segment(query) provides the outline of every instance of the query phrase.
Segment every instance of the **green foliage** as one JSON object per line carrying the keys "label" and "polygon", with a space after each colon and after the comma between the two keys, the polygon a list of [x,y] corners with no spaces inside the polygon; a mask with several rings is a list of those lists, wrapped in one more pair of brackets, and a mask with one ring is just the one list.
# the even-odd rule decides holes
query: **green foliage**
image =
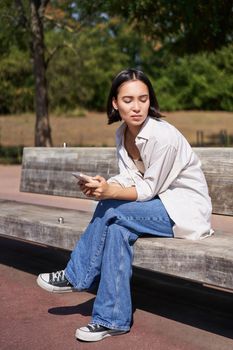
{"label": "green foliage", "polygon": [[25,6],[25,13],[21,13],[17,7],[18,2],[9,0],[4,0],[1,2],[0,21],[0,92],[0,113],[13,113],[27,111],[31,111],[33,108],[34,90],[34,84],[32,76],[32,66],[30,62],[29,50],[28,49],[30,45],[30,37],[29,33],[26,29],[27,24],[25,16],[28,11],[29,6],[28,1],[22,0],[22,2]]}
{"label": "green foliage", "polygon": [[105,108],[106,101],[109,88],[112,79],[115,74],[122,69],[135,64],[135,58],[137,51],[139,45],[127,45],[128,42],[136,43],[137,37],[130,28],[120,23],[120,19],[116,19],[109,21],[100,23],[94,26],[90,26],[83,29],[77,36],[69,33],[57,32],[50,33],[47,37],[47,42],[50,46],[55,42],[63,42],[64,46],[57,54],[50,63],[48,71],[49,91],[51,106],[54,109],[58,104],[64,111],[74,108],[79,105],[92,109],[101,109]]}
{"label": "green foliage", "polygon": [[[28,0],[15,1],[9,0],[1,0],[0,19],[0,56],[7,56],[13,47],[17,46],[18,49],[25,51],[29,48],[30,44],[30,39],[29,24],[27,20],[26,16],[28,16],[30,4]],[[19,3],[22,3],[24,6],[24,12],[21,11],[19,7]]]}
{"label": "green foliage", "polygon": [[174,52],[180,54],[191,53],[195,53],[203,51],[213,51],[227,45],[232,42],[233,21],[232,2],[227,0],[211,0],[207,1],[199,0],[191,0],[187,1],[181,0],[174,1],[160,0],[136,0],[132,1],[118,0],[109,0],[105,2],[105,9],[112,14],[121,14],[127,19],[135,24],[135,28],[157,40]]}
{"label": "green foliage", "polygon": [[0,144],[0,164],[21,164],[22,161],[23,149],[25,147],[21,146],[1,146]]}
{"label": "green foliage", "polygon": [[[85,108],[104,110],[110,84],[113,76],[122,69],[129,67],[139,67],[152,79],[162,110],[188,109],[233,110],[232,93],[233,89],[232,74],[233,59],[232,46],[222,46],[231,40],[232,18],[227,1],[214,0],[210,2],[192,1],[186,2],[182,0],[174,2],[145,0],[127,1],[116,0],[90,2],[86,0],[80,1],[68,0],[64,1],[50,0],[51,8],[45,20],[46,59],[48,59],[47,77],[49,89],[50,110],[68,111]],[[30,52],[30,32],[27,21],[29,17],[29,1],[22,0],[25,11],[20,13],[15,1],[3,0],[0,17],[0,113],[14,113],[34,110],[34,82]],[[201,53],[189,55],[187,53],[200,51]],[[129,21],[122,20],[124,15]],[[221,49],[214,51],[220,45]],[[207,54],[205,50],[212,52]],[[186,52],[185,56],[180,54]]]}
{"label": "green foliage", "polygon": [[232,73],[233,61],[233,54],[232,47],[229,46],[215,53],[208,54],[204,53],[196,55],[191,55],[176,59],[165,68],[161,69],[158,78],[153,80],[155,89],[157,93],[162,110],[196,109],[209,110],[226,110],[233,111],[233,99],[232,95],[233,87],[233,77]]}
{"label": "green foliage", "polygon": [[8,56],[0,57],[0,113],[14,113],[28,111],[34,110],[33,109],[34,89],[33,88],[34,84],[32,76],[32,68],[30,64],[30,60],[27,52],[21,51],[16,47],[12,46],[9,52]]}

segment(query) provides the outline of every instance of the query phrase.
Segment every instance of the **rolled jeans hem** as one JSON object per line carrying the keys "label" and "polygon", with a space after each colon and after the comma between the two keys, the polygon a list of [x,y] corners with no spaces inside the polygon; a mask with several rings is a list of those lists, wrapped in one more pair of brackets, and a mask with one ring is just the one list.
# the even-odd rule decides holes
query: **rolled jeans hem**
{"label": "rolled jeans hem", "polygon": [[70,275],[69,274],[69,270],[68,272],[66,268],[65,270],[65,276],[69,282],[77,291],[81,292],[87,290],[87,289],[77,287],[77,286]]}
{"label": "rolled jeans hem", "polygon": [[111,323],[104,321],[97,317],[98,318],[93,318],[91,322],[91,323],[100,325],[110,329],[124,331],[128,331],[130,330],[130,326],[124,326],[112,325]]}

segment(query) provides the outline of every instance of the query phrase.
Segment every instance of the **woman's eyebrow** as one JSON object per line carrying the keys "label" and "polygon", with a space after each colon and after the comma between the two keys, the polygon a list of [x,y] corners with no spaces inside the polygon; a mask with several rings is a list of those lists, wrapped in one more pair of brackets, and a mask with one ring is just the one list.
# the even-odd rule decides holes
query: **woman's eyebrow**
{"label": "woman's eyebrow", "polygon": [[[126,95],[122,96],[122,98],[133,98],[134,96],[129,95]],[[147,97],[150,95],[148,94],[144,94],[142,95],[137,96],[139,97]]]}

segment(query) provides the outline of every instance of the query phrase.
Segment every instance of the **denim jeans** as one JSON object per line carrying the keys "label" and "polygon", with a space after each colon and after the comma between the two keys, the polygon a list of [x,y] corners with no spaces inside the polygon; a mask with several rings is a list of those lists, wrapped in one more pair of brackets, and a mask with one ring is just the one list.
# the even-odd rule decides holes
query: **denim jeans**
{"label": "denim jeans", "polygon": [[98,278],[99,284],[97,293],[93,308],[92,317],[92,322],[112,329],[129,330],[131,324],[132,314],[132,309],[130,285],[130,281],[132,273],[133,249],[133,245],[138,237],[149,234],[162,237],[173,237],[173,233],[172,228],[174,223],[168,215],[160,199],[157,197],[149,201],[144,202],[113,200],[104,200],[99,202],[94,213],[92,220],[82,235],[71,255],[70,259],[65,270],[65,275],[72,285],[80,291],[89,289]]}

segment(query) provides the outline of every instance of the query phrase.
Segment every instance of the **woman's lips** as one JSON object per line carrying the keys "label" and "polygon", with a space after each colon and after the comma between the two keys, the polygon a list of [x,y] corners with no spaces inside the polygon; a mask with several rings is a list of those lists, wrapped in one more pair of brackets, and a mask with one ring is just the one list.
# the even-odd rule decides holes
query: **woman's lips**
{"label": "woman's lips", "polygon": [[131,118],[141,118],[143,116],[141,115],[131,115]]}

